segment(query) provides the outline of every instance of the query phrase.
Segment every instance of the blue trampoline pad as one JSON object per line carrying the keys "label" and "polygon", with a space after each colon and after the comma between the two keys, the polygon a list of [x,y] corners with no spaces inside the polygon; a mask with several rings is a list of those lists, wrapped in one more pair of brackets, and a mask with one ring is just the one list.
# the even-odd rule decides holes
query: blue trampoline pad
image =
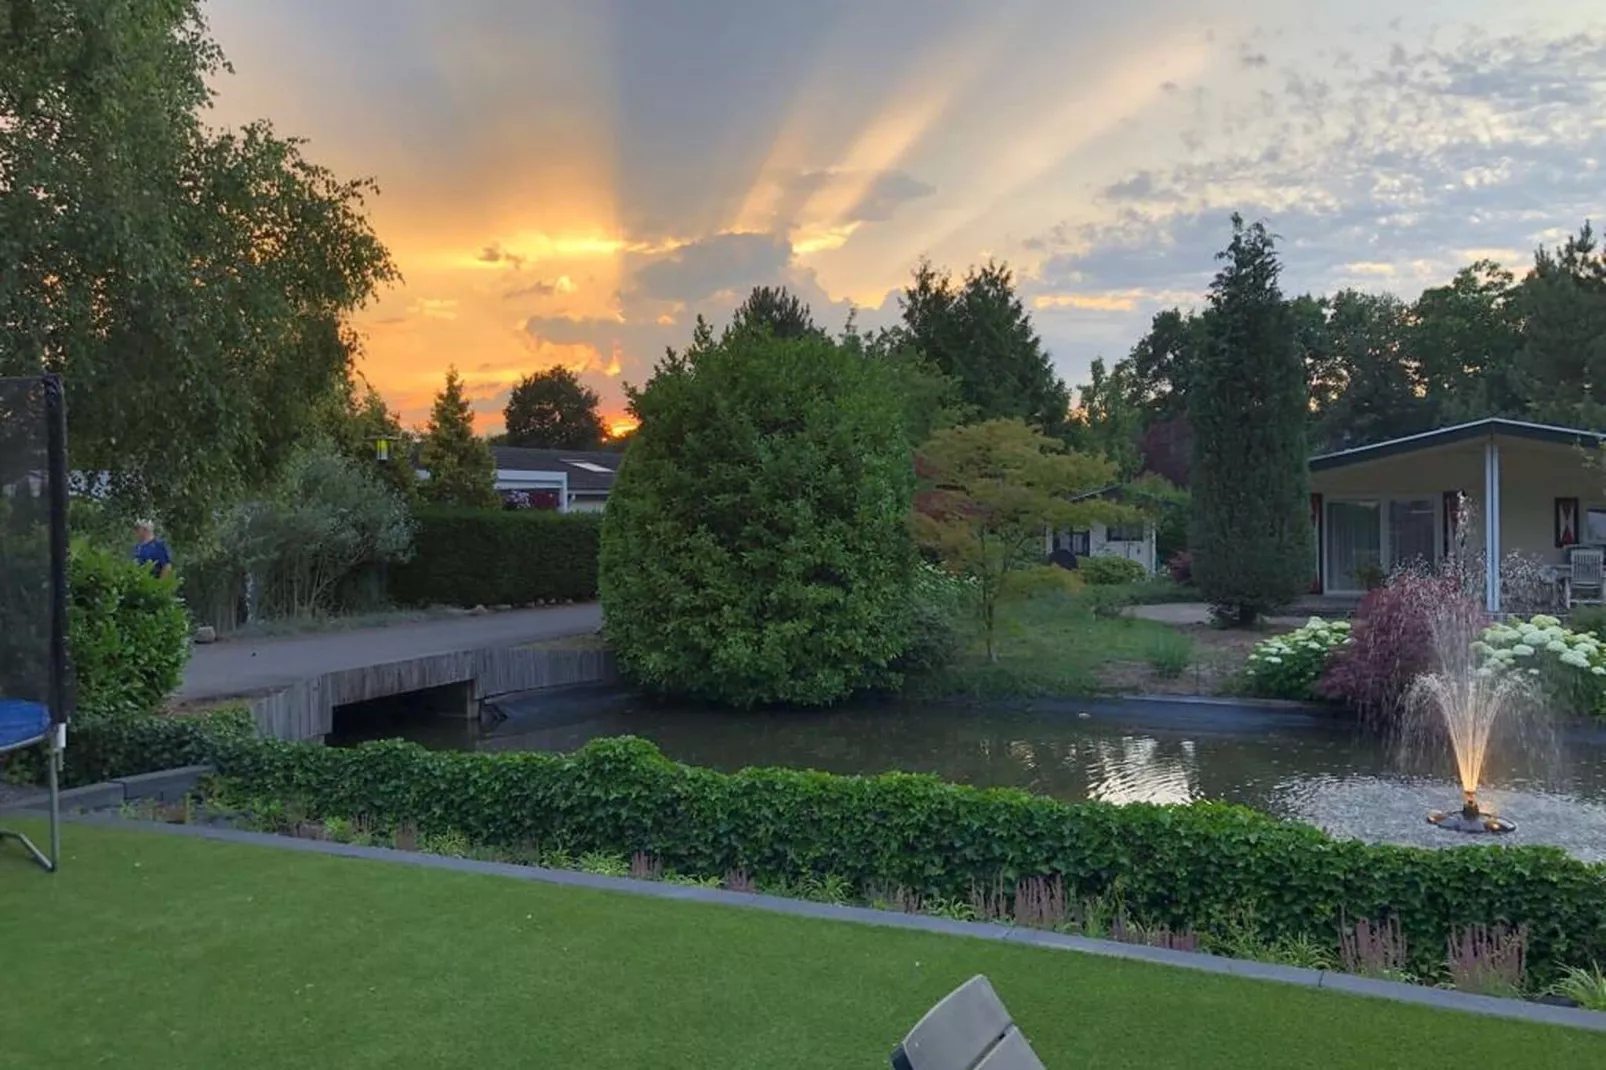
{"label": "blue trampoline pad", "polygon": [[0,752],[39,739],[47,734],[50,726],[50,711],[44,704],[14,699],[0,698]]}

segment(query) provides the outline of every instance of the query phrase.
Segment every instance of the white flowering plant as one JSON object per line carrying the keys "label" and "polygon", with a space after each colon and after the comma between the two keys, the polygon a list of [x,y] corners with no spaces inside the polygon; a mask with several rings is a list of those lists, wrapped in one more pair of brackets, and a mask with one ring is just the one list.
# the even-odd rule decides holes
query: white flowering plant
{"label": "white flowering plant", "polygon": [[1260,641],[1250,653],[1244,672],[1247,690],[1258,696],[1296,700],[1310,700],[1317,697],[1315,688],[1333,652],[1351,641],[1351,625],[1345,621],[1329,621],[1313,616],[1304,626],[1290,633]]}
{"label": "white flowering plant", "polygon": [[1606,716],[1606,644],[1590,632],[1568,630],[1559,618],[1543,614],[1491,625],[1473,646],[1484,673],[1520,672],[1538,679],[1548,697],[1570,711]]}

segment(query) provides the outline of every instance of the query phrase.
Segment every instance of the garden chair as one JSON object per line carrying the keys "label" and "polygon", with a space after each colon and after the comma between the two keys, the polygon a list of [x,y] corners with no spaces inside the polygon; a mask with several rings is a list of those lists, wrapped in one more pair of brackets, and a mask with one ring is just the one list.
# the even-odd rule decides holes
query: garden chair
{"label": "garden chair", "polygon": [[891,1055],[892,1070],[1045,1070],[984,975],[977,975],[949,994],[926,1013]]}
{"label": "garden chair", "polygon": [[1597,547],[1572,549],[1569,554],[1570,574],[1568,579],[1567,600],[1569,610],[1577,605],[1598,605],[1606,601],[1606,558],[1606,552]]}

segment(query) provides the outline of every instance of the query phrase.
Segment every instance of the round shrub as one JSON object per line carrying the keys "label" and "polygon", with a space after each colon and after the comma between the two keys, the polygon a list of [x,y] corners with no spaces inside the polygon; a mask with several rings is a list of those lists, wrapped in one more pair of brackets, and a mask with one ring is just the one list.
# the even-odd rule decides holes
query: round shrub
{"label": "round shrub", "polygon": [[73,547],[70,563],[69,643],[75,682],[76,711],[81,714],[128,718],[159,711],[179,685],[189,654],[189,618],[177,594],[177,579],[172,575],[160,579],[126,555],[81,543]]}
{"label": "round shrub", "polygon": [[771,703],[827,705],[861,689],[898,684],[894,662],[909,646],[915,553],[906,524],[914,493],[913,465],[903,427],[893,415],[903,407],[887,368],[818,336],[782,340],[761,332],[737,331],[664,362],[631,402],[640,422],[604,513],[599,565],[599,587],[609,641],[624,675],[647,690],[743,707]]}
{"label": "round shrub", "polygon": [[1096,555],[1082,558],[1079,564],[1079,570],[1085,583],[1094,586],[1110,586],[1137,583],[1149,578],[1149,572],[1141,563],[1126,558],[1108,555]]}

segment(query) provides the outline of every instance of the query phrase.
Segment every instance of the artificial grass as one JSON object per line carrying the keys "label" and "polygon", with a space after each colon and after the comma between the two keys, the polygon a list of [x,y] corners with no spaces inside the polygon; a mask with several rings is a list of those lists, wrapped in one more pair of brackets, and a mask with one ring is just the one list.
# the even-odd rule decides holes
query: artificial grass
{"label": "artificial grass", "polygon": [[13,846],[0,848],[0,1066],[172,1068],[629,1067],[765,1070],[886,1067],[889,1050],[932,1003],[975,972],[987,974],[1049,1068],[1459,1068],[1474,1064],[1569,1068],[1606,1065],[1606,1036],[1063,952],[631,896],[128,830],[69,826],[63,870],[52,877],[29,866]]}

